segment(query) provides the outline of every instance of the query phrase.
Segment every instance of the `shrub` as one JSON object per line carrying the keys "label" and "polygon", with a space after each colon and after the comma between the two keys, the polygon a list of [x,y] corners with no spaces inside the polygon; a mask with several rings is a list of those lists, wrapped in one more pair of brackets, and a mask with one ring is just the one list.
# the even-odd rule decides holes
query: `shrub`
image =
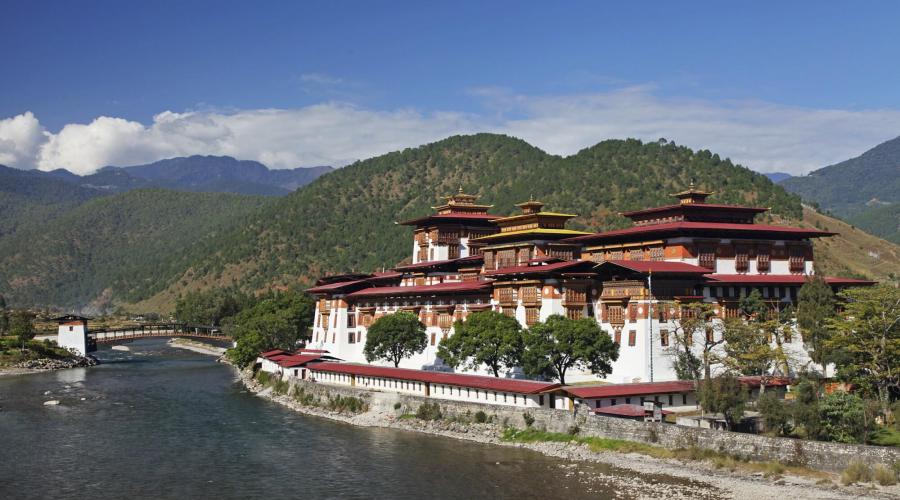
{"label": "shrub", "polygon": [[527,413],[523,413],[523,418],[526,425],[526,427],[531,427],[535,420],[533,416],[531,414],[526,412]]}
{"label": "shrub", "polygon": [[360,399],[352,396],[343,397],[338,395],[333,398],[330,398],[326,408],[330,410],[342,413],[346,411],[353,413],[359,413],[366,410],[366,404]]}
{"label": "shrub", "polygon": [[440,420],[442,417],[440,406],[436,403],[428,403],[426,402],[419,406],[416,413],[416,418],[423,420]]}
{"label": "shrub", "polygon": [[259,371],[256,375],[256,378],[258,382],[264,385],[268,385],[272,378],[272,375],[268,372],[263,371]]}
{"label": "shrub", "polygon": [[791,416],[784,402],[776,395],[770,391],[765,393],[759,397],[757,404],[757,408],[764,419],[767,432],[776,436],[789,434],[791,430]]}
{"label": "shrub", "polygon": [[865,409],[862,399],[858,396],[840,391],[827,395],[821,399],[818,407],[821,430],[821,436],[827,440],[844,443],[854,443],[862,441],[865,434]]}
{"label": "shrub", "polygon": [[781,463],[777,462],[770,462],[766,463],[764,475],[768,477],[776,476],[784,473],[785,467]]}
{"label": "shrub", "polygon": [[286,380],[279,379],[274,382],[273,387],[273,392],[280,394],[286,394],[290,386],[290,385]]}
{"label": "shrub", "polygon": [[393,407],[395,410],[399,410],[402,406],[403,405],[399,402],[396,402],[393,406]]}
{"label": "shrub", "polygon": [[844,470],[841,474],[841,484],[848,485],[859,482],[867,482],[871,480],[871,469],[864,463],[860,461],[854,460]]}
{"label": "shrub", "polygon": [[729,471],[734,471],[737,467],[737,461],[733,457],[727,456],[717,456],[713,458],[713,465],[718,469],[725,469]]}
{"label": "shrub", "polygon": [[474,417],[476,422],[479,423],[483,423],[487,422],[488,419],[486,413],[480,410],[475,413]]}
{"label": "shrub", "polygon": [[883,486],[888,486],[897,484],[897,475],[893,469],[881,464],[877,464],[873,469],[873,479],[879,484]]}

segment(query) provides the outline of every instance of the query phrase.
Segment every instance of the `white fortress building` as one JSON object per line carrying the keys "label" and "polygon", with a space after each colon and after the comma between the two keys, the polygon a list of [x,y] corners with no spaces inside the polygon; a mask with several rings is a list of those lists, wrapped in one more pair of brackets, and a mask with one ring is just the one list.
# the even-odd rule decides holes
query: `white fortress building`
{"label": "white fortress building", "polygon": [[[348,362],[366,363],[363,353],[367,329],[378,317],[404,310],[416,314],[427,328],[428,344],[423,353],[402,361],[402,368],[449,371],[437,354],[438,344],[453,334],[453,323],[477,311],[493,310],[516,318],[525,328],[554,314],[575,318],[591,317],[620,346],[619,357],[606,381],[617,383],[675,380],[673,335],[684,306],[694,303],[712,304],[718,319],[738,316],[740,298],[758,290],[770,308],[778,310],[798,300],[798,291],[815,271],[811,239],[835,234],[814,229],[758,224],[753,219],[766,208],[706,203],[710,193],[692,187],[673,196],[679,201],[671,205],[623,213],[634,222],[631,228],[590,234],[565,228],[568,220],[577,215],[545,211],[542,203],[532,200],[517,205],[522,213],[506,217],[488,214],[492,206],[475,204],[476,197],[459,192],[435,209],[437,213],[400,223],[413,227],[412,264],[395,267],[391,272],[322,277],[309,292],[318,298],[310,348],[320,349]],[[866,281],[841,278],[824,278],[834,288],[872,284]],[[805,355],[802,338],[795,334],[789,348],[799,355]],[[570,381],[597,380],[590,373],[567,373]]]}

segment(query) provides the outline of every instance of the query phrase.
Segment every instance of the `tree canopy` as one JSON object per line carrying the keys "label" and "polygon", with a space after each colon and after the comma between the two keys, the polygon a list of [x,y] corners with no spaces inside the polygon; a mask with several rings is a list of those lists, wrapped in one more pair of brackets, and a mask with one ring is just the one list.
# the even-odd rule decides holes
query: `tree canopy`
{"label": "tree canopy", "polygon": [[817,276],[803,284],[799,291],[797,309],[797,322],[805,344],[809,350],[809,355],[812,361],[824,368],[829,356],[828,343],[831,335],[830,324],[836,313],[834,295],[830,286],[826,284],[822,278]]}
{"label": "tree canopy", "polygon": [[424,324],[419,320],[417,315],[404,311],[379,317],[367,330],[364,352],[367,361],[371,362],[379,359],[392,362],[396,368],[402,359],[424,351],[427,344],[427,338]]}
{"label": "tree canopy", "polygon": [[525,349],[523,357],[524,371],[531,376],[540,376],[557,379],[564,385],[567,371],[572,368],[589,369],[593,374],[603,377],[612,372],[611,363],[618,359],[619,347],[599,326],[593,318],[573,320],[560,315],[552,315],[545,321],[534,324],[525,333]]}
{"label": "tree canopy", "polygon": [[521,364],[524,346],[520,324],[515,319],[494,311],[484,311],[470,314],[465,321],[457,321],[454,326],[454,334],[440,343],[438,350],[438,356],[451,367],[469,369],[484,365],[498,378],[501,369],[511,369]]}
{"label": "tree canopy", "polygon": [[260,352],[276,348],[287,350],[294,350],[301,339],[308,338],[315,307],[315,299],[304,293],[289,291],[263,297],[251,306],[225,321],[225,330],[233,336],[237,345],[228,351],[229,358],[240,366],[244,366],[255,360]]}

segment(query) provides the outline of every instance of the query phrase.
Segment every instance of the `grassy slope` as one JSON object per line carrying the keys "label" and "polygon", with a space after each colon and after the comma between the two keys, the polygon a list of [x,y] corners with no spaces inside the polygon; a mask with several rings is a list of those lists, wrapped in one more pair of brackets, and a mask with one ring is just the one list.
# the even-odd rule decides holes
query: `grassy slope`
{"label": "grassy slope", "polygon": [[871,235],[840,220],[822,214],[809,207],[804,207],[803,224],[807,226],[840,233],[838,236],[817,240],[814,245],[819,272],[828,275],[865,277],[883,281],[896,281],[900,274],[900,247],[892,243]]}

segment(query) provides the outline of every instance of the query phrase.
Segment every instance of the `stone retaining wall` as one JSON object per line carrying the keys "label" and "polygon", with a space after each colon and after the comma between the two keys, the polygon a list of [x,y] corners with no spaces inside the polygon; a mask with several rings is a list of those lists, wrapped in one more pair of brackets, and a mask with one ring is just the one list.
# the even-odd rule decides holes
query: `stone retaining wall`
{"label": "stone retaining wall", "polygon": [[583,405],[577,413],[556,409],[529,409],[454,401],[316,383],[300,380],[291,380],[292,384],[320,397],[349,396],[361,398],[370,406],[370,411],[395,412],[394,405],[400,403],[402,413],[414,413],[422,403],[438,403],[444,416],[471,416],[482,410],[500,425],[522,429],[526,427],[524,414],[528,413],[534,420],[531,426],[553,432],[566,432],[577,425],[580,435],[625,440],[651,444],[671,449],[696,447],[761,461],[776,461],[784,464],[801,465],[820,470],[838,472],[847,467],[851,460],[858,460],[870,465],[881,464],[889,465],[900,461],[900,451],[896,448],[845,444],[774,437],[679,426],[671,424],[653,423],[593,415]]}

